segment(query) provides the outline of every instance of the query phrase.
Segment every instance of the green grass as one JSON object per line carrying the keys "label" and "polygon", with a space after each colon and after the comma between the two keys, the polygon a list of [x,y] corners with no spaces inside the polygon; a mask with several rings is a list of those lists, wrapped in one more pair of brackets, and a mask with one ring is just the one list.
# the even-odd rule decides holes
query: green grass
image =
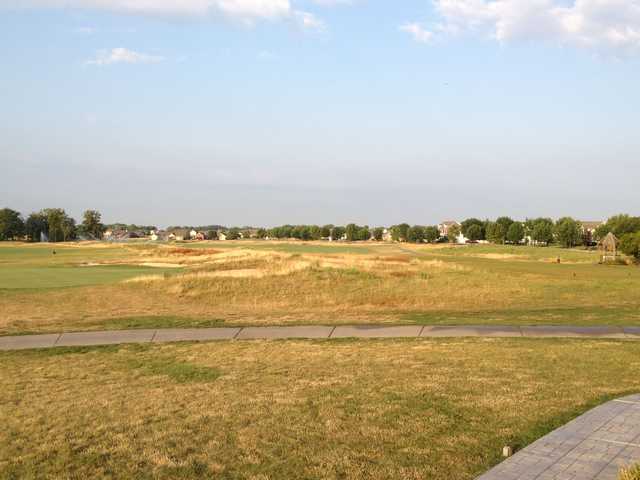
{"label": "green grass", "polygon": [[0,424],[0,478],[174,478],[269,479],[292,478],[319,479],[377,479],[400,478],[440,480],[470,480],[499,461],[502,445],[523,446],[605,400],[639,391],[640,344],[626,341],[502,339],[413,340],[265,341],[51,349],[0,353]]}
{"label": "green grass", "polygon": [[138,276],[145,275],[175,273],[175,269],[163,269],[148,267],[120,265],[106,265],[102,266],[43,266],[39,267],[5,266],[1,267],[2,273],[0,277],[0,289],[45,289],[74,287],[114,283]]}
{"label": "green grass", "polygon": [[400,317],[408,323],[414,323],[428,325],[567,325],[585,326],[594,325],[610,325],[615,326],[640,324],[640,309],[636,306],[600,306],[596,305],[587,307],[575,307],[512,309],[507,310],[458,312],[454,311],[414,312],[404,314]]}

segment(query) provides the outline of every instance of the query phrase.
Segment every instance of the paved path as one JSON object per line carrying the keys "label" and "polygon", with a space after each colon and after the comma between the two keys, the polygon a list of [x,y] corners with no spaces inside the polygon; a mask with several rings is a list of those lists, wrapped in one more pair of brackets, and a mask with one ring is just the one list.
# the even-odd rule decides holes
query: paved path
{"label": "paved path", "polygon": [[640,395],[634,395],[606,403],[588,412],[526,447],[477,479],[482,480],[616,480],[619,469],[640,461]]}
{"label": "paved path", "polygon": [[469,337],[517,337],[596,338],[640,339],[640,327],[596,327],[546,326],[517,327],[513,326],[477,326],[363,325],[355,326],[341,325],[337,326],[241,327],[229,328],[165,329],[152,329],[64,333],[35,335],[10,336],[0,337],[0,350],[10,350],[67,346],[82,346],[136,343],[150,343],[190,341],[273,339],[299,338],[304,339],[353,338],[400,338]]}

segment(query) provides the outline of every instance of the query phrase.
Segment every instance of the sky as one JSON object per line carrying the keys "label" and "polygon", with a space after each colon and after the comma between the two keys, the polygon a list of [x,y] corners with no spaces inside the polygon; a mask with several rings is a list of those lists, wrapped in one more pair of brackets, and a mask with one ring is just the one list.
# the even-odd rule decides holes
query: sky
{"label": "sky", "polygon": [[104,220],[159,225],[273,225],[292,223],[393,225],[401,222],[428,225],[447,219],[550,216],[597,220],[621,212],[640,214],[640,0],[0,0],[0,204],[26,213],[48,207],[62,207],[78,219],[84,209],[100,209]]}

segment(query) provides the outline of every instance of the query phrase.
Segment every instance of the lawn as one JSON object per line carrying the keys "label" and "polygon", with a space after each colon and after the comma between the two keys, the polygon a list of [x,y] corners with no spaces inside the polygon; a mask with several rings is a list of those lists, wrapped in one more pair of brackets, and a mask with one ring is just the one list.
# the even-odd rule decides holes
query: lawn
{"label": "lawn", "polygon": [[288,479],[471,479],[499,461],[503,445],[521,447],[604,400],[640,390],[640,344],[626,341],[501,339],[233,342],[82,348],[0,353],[0,424],[0,478],[155,478]]}
{"label": "lawn", "polygon": [[640,325],[640,270],[637,266],[599,265],[597,252],[573,249],[496,246],[404,245],[392,244],[347,244],[239,241],[166,244],[154,245],[142,243],[110,245],[101,243],[55,245],[56,255],[50,245],[0,244],[0,333],[10,334],[109,328],[227,325],[385,323],[454,324],[507,324]]}

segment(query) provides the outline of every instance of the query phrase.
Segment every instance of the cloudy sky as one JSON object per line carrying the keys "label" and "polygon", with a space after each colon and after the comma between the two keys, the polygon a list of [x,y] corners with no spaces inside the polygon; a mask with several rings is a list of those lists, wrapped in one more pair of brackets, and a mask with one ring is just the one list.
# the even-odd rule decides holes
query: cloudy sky
{"label": "cloudy sky", "polygon": [[597,219],[622,211],[640,214],[640,0],[0,0],[0,204],[27,212],[45,207],[62,207],[77,217],[86,207],[102,210],[105,220],[160,224],[229,224],[332,223],[391,224],[403,221],[430,225],[446,218],[547,215]]}

